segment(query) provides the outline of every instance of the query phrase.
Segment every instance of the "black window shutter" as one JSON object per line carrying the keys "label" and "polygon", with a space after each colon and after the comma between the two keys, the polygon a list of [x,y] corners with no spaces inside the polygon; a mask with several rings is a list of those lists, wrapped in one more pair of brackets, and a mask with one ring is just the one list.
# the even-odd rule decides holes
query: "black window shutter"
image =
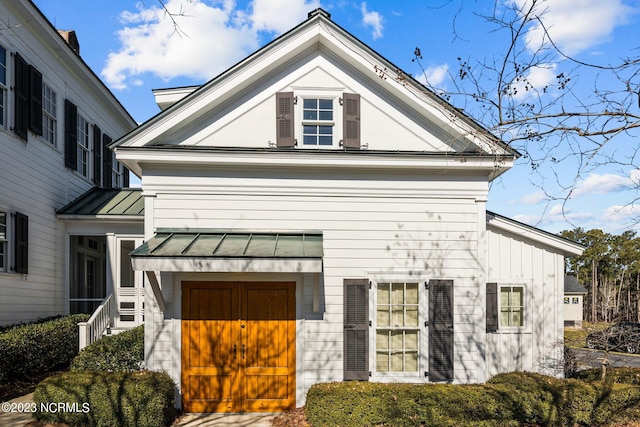
{"label": "black window shutter", "polygon": [[124,188],[128,188],[130,184],[130,180],[129,171],[127,168],[124,168],[123,182],[123,186]]}
{"label": "black window shutter", "polygon": [[41,136],[43,133],[43,115],[42,96],[43,86],[42,75],[34,66],[29,66],[29,97],[30,101],[29,106],[29,129],[36,134]]}
{"label": "black window shutter", "polygon": [[360,95],[355,94],[343,93],[343,140],[342,144],[344,148],[355,149],[359,149],[361,145],[360,130]]}
{"label": "black window shutter", "polygon": [[29,121],[29,67],[25,60],[17,53],[15,55],[15,73],[14,77],[15,85],[14,114],[15,112],[14,123],[14,131],[17,136],[26,141],[27,139],[27,132]]}
{"label": "black window shutter", "polygon": [[112,154],[109,146],[112,142],[112,138],[105,134],[103,136],[102,156],[103,160],[103,188],[107,189],[112,188]]}
{"label": "black window shutter", "polygon": [[101,130],[97,125],[93,125],[93,183],[97,186],[101,186],[102,170],[101,168],[102,164],[102,154],[103,150],[102,145],[102,134]]}
{"label": "black window shutter", "polygon": [[65,122],[65,128],[64,132],[65,138],[65,166],[73,170],[77,170],[77,106],[68,100],[65,100],[64,106]]}
{"label": "black window shutter", "polygon": [[368,380],[369,376],[368,351],[369,319],[368,321],[368,303],[369,279],[344,279],[343,295],[344,301],[344,380]]}
{"label": "black window shutter", "polygon": [[497,332],[498,328],[499,317],[498,310],[498,300],[497,283],[486,283],[486,332],[489,333]]}
{"label": "black window shutter", "polygon": [[15,237],[14,241],[15,257],[15,265],[14,269],[16,273],[28,274],[28,248],[29,244],[28,233],[28,216],[17,212],[15,214]]}
{"label": "black window shutter", "polygon": [[453,311],[454,307],[453,302],[453,280],[431,280],[429,283],[429,375],[430,381],[452,381],[454,373],[453,366]]}
{"label": "black window shutter", "polygon": [[276,144],[278,148],[291,147],[295,147],[294,128],[294,96],[293,92],[280,92],[276,94]]}

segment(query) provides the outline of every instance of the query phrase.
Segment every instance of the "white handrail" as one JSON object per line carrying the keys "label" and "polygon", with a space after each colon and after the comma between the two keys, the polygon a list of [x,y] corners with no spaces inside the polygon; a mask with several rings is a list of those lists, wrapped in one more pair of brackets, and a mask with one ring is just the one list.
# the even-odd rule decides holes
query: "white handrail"
{"label": "white handrail", "polygon": [[100,304],[87,322],[82,322],[78,323],[79,329],[79,349],[81,350],[85,347],[98,340],[111,325],[114,314],[114,309],[115,299],[113,294],[109,294]]}

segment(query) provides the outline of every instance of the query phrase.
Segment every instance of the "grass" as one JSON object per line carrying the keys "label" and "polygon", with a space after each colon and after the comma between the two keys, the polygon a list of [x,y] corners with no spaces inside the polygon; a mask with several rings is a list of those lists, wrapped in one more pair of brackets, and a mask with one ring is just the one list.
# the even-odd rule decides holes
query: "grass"
{"label": "grass", "polygon": [[572,348],[586,348],[586,338],[589,333],[599,330],[603,330],[611,324],[607,323],[599,323],[583,322],[583,327],[580,329],[565,329],[564,334],[565,346]]}

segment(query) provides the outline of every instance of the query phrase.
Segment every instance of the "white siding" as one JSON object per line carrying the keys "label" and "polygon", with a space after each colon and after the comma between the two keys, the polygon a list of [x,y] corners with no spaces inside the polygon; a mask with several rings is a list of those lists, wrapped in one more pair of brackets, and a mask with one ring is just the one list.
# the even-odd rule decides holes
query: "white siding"
{"label": "white siding", "polygon": [[[7,114],[6,128],[0,128],[0,208],[10,213],[19,212],[29,216],[29,275],[0,272],[0,325],[30,320],[47,316],[66,313],[68,309],[67,299],[68,291],[65,276],[67,252],[65,224],[56,219],[55,211],[68,203],[92,187],[92,182],[64,167],[64,100],[69,97],[78,107],[79,111],[93,123],[97,123],[103,131],[114,137],[121,135],[133,125],[120,107],[113,106],[113,100],[103,96],[103,88],[96,90],[98,78],[88,78],[89,71],[66,61],[56,43],[64,43],[28,2],[0,2],[0,42],[7,51],[7,87],[14,85],[14,53],[18,53],[42,74],[44,82],[56,92],[57,122],[56,146],[28,131],[28,143],[17,137],[11,129],[14,123],[14,91],[8,90],[5,106]],[[11,266],[13,249],[10,238],[9,245],[9,266]],[[7,220],[12,225],[12,217]]]}
{"label": "white siding", "polygon": [[502,328],[495,333],[487,334],[487,366],[489,377],[498,373],[517,370],[534,371],[558,375],[563,372],[557,365],[558,355],[562,353],[563,341],[562,301],[564,281],[564,256],[556,250],[534,243],[516,235],[488,226],[488,253],[489,265],[488,282],[496,282],[500,284],[525,285],[525,326],[520,330],[512,331]]}
{"label": "white siding", "polygon": [[[310,386],[318,382],[343,380],[343,279],[350,278],[397,276],[453,279],[455,284],[455,379],[460,382],[475,382],[484,378],[481,350],[483,344],[477,341],[478,323],[483,313],[479,308],[478,223],[478,208],[476,200],[486,198],[487,185],[481,179],[462,181],[441,175],[403,175],[396,172],[375,180],[368,174],[328,173],[324,176],[311,172],[303,174],[278,171],[278,178],[274,178],[271,171],[253,171],[243,177],[219,171],[180,171],[174,175],[165,169],[162,173],[151,169],[144,175],[143,190],[154,203],[147,203],[146,219],[152,217],[155,228],[294,230],[321,230],[323,234],[323,274],[317,278],[292,275],[302,286],[298,303],[298,380],[299,404]],[[169,360],[179,360],[179,328],[174,326],[174,348],[165,343],[166,335],[158,332],[177,319],[177,312],[168,308],[164,315],[154,313],[154,324],[147,332],[148,336],[161,337],[148,344],[148,361],[153,369],[165,369]],[[181,274],[170,277],[163,276],[162,287],[166,300],[179,304]],[[188,276],[199,280],[218,280],[222,276],[211,273]],[[425,365],[412,381],[424,382]],[[178,362],[171,371],[175,381],[180,382]],[[316,305],[320,310],[314,313],[314,285],[318,289]],[[266,275],[256,274],[252,280],[259,280]]]}

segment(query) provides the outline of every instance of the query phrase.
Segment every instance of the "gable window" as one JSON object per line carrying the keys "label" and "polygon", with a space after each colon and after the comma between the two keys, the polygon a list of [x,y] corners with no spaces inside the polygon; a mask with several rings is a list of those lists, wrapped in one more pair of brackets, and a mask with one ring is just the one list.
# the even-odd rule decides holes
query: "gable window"
{"label": "gable window", "polygon": [[42,106],[43,112],[42,135],[43,139],[56,147],[57,110],[57,96],[55,91],[44,82],[42,85]]}
{"label": "gable window", "polygon": [[303,100],[303,145],[307,147],[312,146],[329,146],[333,145],[334,124],[333,119],[334,115],[333,100],[329,99],[308,98]]}
{"label": "gable window", "polygon": [[5,128],[6,124],[6,104],[7,82],[7,72],[6,53],[6,49],[0,44],[0,128]]}
{"label": "gable window", "polygon": [[419,314],[418,283],[378,283],[377,288],[376,319],[376,368],[378,372],[418,372],[419,340]]}
{"label": "gable window", "polygon": [[89,173],[90,157],[91,151],[90,142],[89,123],[82,115],[78,114],[77,119],[77,131],[76,135],[77,149],[77,171],[87,178],[90,177]]}
{"label": "gable window", "polygon": [[499,323],[500,327],[524,327],[524,286],[501,285],[500,288],[500,319]]}

